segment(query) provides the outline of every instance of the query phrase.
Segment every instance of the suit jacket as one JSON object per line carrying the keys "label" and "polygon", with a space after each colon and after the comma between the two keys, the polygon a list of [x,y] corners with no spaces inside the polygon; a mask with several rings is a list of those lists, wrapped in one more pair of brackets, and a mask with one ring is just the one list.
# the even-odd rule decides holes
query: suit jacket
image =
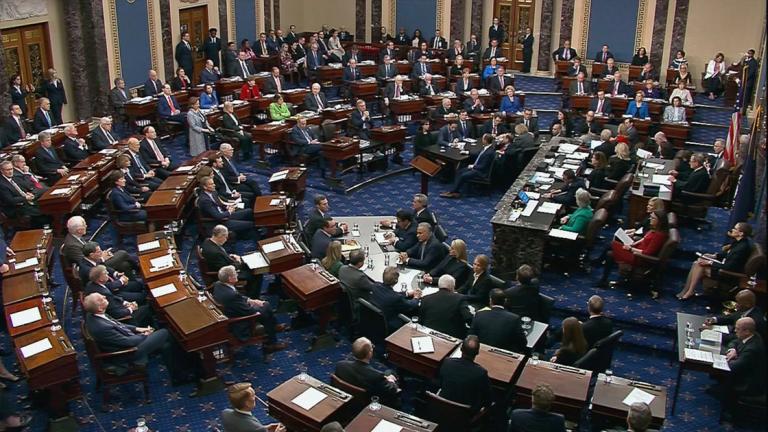
{"label": "suit jacket", "polygon": [[473,320],[469,333],[478,336],[480,342],[495,347],[500,348],[519,353],[525,352],[527,345],[527,340],[521,325],[521,321],[519,316],[509,311],[505,310],[503,306],[494,306],[488,310],[484,310],[477,312]]}
{"label": "suit jacket", "polygon": [[389,401],[396,400],[398,395],[398,389],[397,385],[387,380],[384,373],[377,370],[369,364],[355,359],[350,360],[343,360],[337,363],[335,369],[334,374],[343,380],[353,385],[363,388],[372,396],[378,396]]}
{"label": "suit jacket", "polygon": [[108,287],[92,282],[88,282],[85,287],[85,295],[87,295],[95,292],[101,294],[106,297],[108,304],[106,312],[109,316],[118,319],[131,315],[130,309],[123,305],[123,298],[113,293]]}
{"label": "suit jacket", "polygon": [[612,68],[607,65],[606,65],[603,70],[601,74],[602,79],[603,78],[608,77],[612,77],[616,71],[617,72],[619,70],[617,66],[615,64]]}
{"label": "suit jacket", "polygon": [[42,82],[40,86],[41,94],[49,99],[53,106],[65,104],[67,103],[67,98],[65,92],[64,85],[60,79],[55,79],[56,83],[55,87],[51,80],[46,79]]}
{"label": "suit jacket", "polygon": [[730,377],[730,383],[731,387],[736,394],[740,396],[754,396],[765,395],[766,389],[766,356],[764,342],[759,334],[755,334],[745,342],[737,341],[734,347],[737,353],[737,357],[728,362],[731,370]]}
{"label": "suit jacket", "polygon": [[46,119],[45,115],[43,112],[42,108],[38,108],[34,115],[32,127],[32,132],[37,133],[49,129],[54,126],[58,125],[58,123],[54,117],[53,113],[49,110],[48,113],[49,119]]}
{"label": "suit jacket", "polygon": [[[627,85],[624,81],[618,81],[618,90],[616,93],[617,96],[624,95],[628,95],[632,92],[632,88]],[[606,95],[613,95],[614,91],[616,87],[616,83],[614,81],[606,90]]]}
{"label": "suit jacket", "polygon": [[88,157],[88,151],[80,148],[80,144],[74,139],[66,138],[63,145],[63,149],[65,157],[68,161],[73,162],[79,162]]}
{"label": "suit jacket", "polygon": [[339,270],[339,280],[344,283],[352,299],[353,303],[358,298],[362,298],[368,300],[375,284],[362,270],[352,265],[343,265]]}
{"label": "suit jacket", "polygon": [[208,193],[201,191],[198,198],[198,207],[204,217],[213,219],[219,222],[225,221],[229,219],[230,215],[225,205],[221,201],[217,193],[213,191],[210,196]]}
{"label": "suit jacket", "polygon": [[594,347],[595,343],[608,336],[613,332],[613,326],[611,320],[603,315],[591,317],[582,323],[582,329],[586,340],[588,344],[588,349]]}
{"label": "suit jacket", "polygon": [[457,121],[457,128],[456,130],[458,134],[460,139],[462,140],[466,138],[477,138],[477,130],[474,124],[471,120],[466,120],[463,125],[461,121]]}
{"label": "suit jacket", "polygon": [[393,78],[397,75],[397,66],[393,63],[385,66],[384,64],[379,65],[376,76],[377,80],[383,81],[388,79]]}
{"label": "suit jacket", "polygon": [[255,74],[255,69],[250,59],[244,60],[246,72],[244,72],[238,57],[236,55],[234,58],[230,59],[227,68],[227,72],[229,76],[238,76],[244,79],[251,75]]}
{"label": "suit jacket", "polygon": [[[317,208],[313,208],[309,213],[309,217],[307,222],[305,225],[305,232],[308,237],[311,238],[313,237],[316,230],[322,227],[324,223],[323,220],[325,216],[330,216],[330,213],[321,214]],[[343,235],[343,230],[337,227],[336,231],[333,235],[333,237],[338,237]]]}
{"label": "suit jacket", "polygon": [[322,53],[319,48],[316,54],[313,50],[308,51],[306,56],[307,68],[310,70],[316,70],[320,66],[325,65],[325,60],[323,57]]}
{"label": "suit jacket", "polygon": [[162,92],[163,83],[159,79],[154,81],[154,86],[152,80],[148,79],[144,84],[143,88],[143,92],[144,96],[154,96]]}
{"label": "suit jacket", "polygon": [[349,126],[347,132],[347,136],[353,136],[357,135],[362,139],[369,139],[369,133],[371,126],[370,119],[366,120],[363,119],[363,113],[358,109],[354,109],[351,114],[349,120]]}
{"label": "suit jacket", "polygon": [[585,181],[580,177],[576,177],[566,188],[564,191],[552,197],[552,201],[558,203],[568,206],[576,206],[575,195],[576,191],[580,188],[586,189]]}
{"label": "suit jacket", "polygon": [[475,282],[474,274],[470,275],[465,283],[458,291],[466,296],[468,302],[484,306],[488,304],[490,291],[494,288],[494,284],[487,271],[484,271]]}
{"label": "suit jacket", "polygon": [[264,80],[264,88],[266,93],[274,94],[277,93],[277,81],[279,81],[281,91],[286,89],[285,83],[282,77],[277,78],[276,80],[274,76],[271,75]]}
{"label": "suit jacket", "polygon": [[314,111],[316,112],[320,111],[319,105],[316,98],[319,98],[322,105],[323,109],[329,107],[325,94],[322,91],[317,94],[317,97],[311,92],[306,95],[304,99],[304,105],[306,110]]}
{"label": "suit jacket", "polygon": [[[155,167],[160,166],[161,162],[157,157],[147,137],[140,142],[140,147],[139,152],[143,160],[151,167]],[[161,146],[159,140],[154,140],[155,144],[158,148],[163,157],[168,157],[168,154],[164,147],[165,146]]]}
{"label": "suit jacket", "polygon": [[490,146],[483,149],[476,159],[473,165],[472,170],[480,174],[485,177],[489,176],[491,167],[495,159],[496,153],[491,146]]}
{"label": "suit jacket", "polygon": [[138,180],[143,178],[145,173],[152,169],[149,165],[144,159],[141,153],[134,153],[128,150],[125,154],[131,158],[132,163],[130,169],[131,176]]}
{"label": "suit jacket", "polygon": [[486,48],[483,54],[482,58],[489,61],[492,58],[496,58],[503,57],[502,47],[498,46],[497,46],[493,52],[493,55],[491,55],[492,49],[491,47]]}
{"label": "suit jacket", "polygon": [[[25,173],[15,168],[14,167],[14,172],[12,177],[15,182],[24,190],[34,194],[38,198],[49,188],[38,179],[33,172],[29,171]],[[31,179],[34,175],[35,180]]]}
{"label": "suit jacket", "polygon": [[218,245],[209,238],[202,243],[201,248],[202,255],[205,259],[208,267],[210,271],[217,271],[223,267],[229,265],[239,266],[231,257],[223,247]]}
{"label": "suit jacket", "polygon": [[716,257],[724,262],[722,264],[716,263],[712,263],[711,269],[713,275],[716,275],[718,271],[722,269],[734,272],[742,272],[752,252],[753,246],[752,241],[747,238],[733,242],[727,252],[719,252]]}
{"label": "suit jacket", "polygon": [[193,72],[194,64],[192,47],[190,42],[188,46],[184,41],[181,41],[176,45],[174,57],[179,67],[183,68],[188,76],[193,76]]}
{"label": "suit jacket", "polygon": [[[7,180],[5,176],[0,175],[0,202],[4,206],[3,210],[8,216],[12,217],[16,215],[18,211],[24,213],[23,208],[29,205],[25,196],[18,192],[14,186]],[[25,192],[29,192],[24,187],[13,179],[13,181]]]}
{"label": "suit jacket", "polygon": [[414,215],[416,224],[424,222],[428,223],[434,226],[435,222],[434,218],[432,214],[428,208],[423,208],[418,212]]}
{"label": "suit jacket", "polygon": [[425,243],[417,243],[407,250],[407,252],[409,259],[406,266],[428,271],[435,267],[442,260],[446,253],[446,251],[442,244],[432,235]]}
{"label": "suit jacket", "polygon": [[707,191],[710,183],[710,177],[705,168],[701,167],[699,169],[692,171],[687,180],[676,182],[676,186],[675,190],[680,192],[685,191],[695,193],[703,193]]}
{"label": "suit jacket", "polygon": [[433,284],[436,284],[437,279],[444,274],[452,275],[456,281],[456,286],[463,286],[472,272],[470,266],[465,262],[461,261],[450,255],[446,255],[440,263],[436,267],[429,271],[429,275],[433,278]]}
{"label": "suit jacket", "polygon": [[[578,84],[580,84],[576,81],[572,81],[569,88],[569,93],[570,95],[574,95],[579,94]],[[582,90],[581,94],[590,94],[591,92],[591,83],[590,83],[585,80],[582,84]]]}
{"label": "suit jacket", "polygon": [[[456,93],[460,95],[470,91],[474,88],[471,78],[467,80],[466,85],[464,82],[463,78],[461,78],[456,81]],[[472,99],[467,99],[470,100]]]}
{"label": "suit jacket", "polygon": [[357,66],[354,70],[352,68],[348,67],[344,67],[343,72],[343,80],[346,81],[356,81],[361,79],[361,75],[360,70]]}
{"label": "suit jacket", "polygon": [[425,326],[452,336],[461,339],[466,335],[467,330],[466,326],[472,319],[472,315],[469,310],[465,297],[460,294],[443,289],[441,289],[436,293],[422,298],[419,313],[419,322]]}
{"label": "suit jacket", "polygon": [[466,51],[468,57],[475,56],[479,55],[481,48],[481,46],[479,42],[474,42],[470,40],[465,45],[465,53]]}
{"label": "suit jacket", "polygon": [[186,75],[183,79],[177,76],[172,79],[169,83],[172,91],[189,90],[193,87],[190,77]]}
{"label": "suit jacket", "polygon": [[114,208],[120,213],[129,213],[138,212],[142,210],[136,207],[137,202],[136,199],[131,196],[128,192],[123,189],[117,187],[113,187],[111,191],[110,196],[110,200]]}
{"label": "suit jacket", "polygon": [[[448,45],[446,39],[442,37],[433,37],[432,39],[431,37],[429,44],[429,48],[447,49]],[[435,44],[437,39],[437,48]]]}
{"label": "suit jacket", "polygon": [[113,142],[118,142],[118,136],[112,132],[108,132],[100,127],[96,127],[91,134],[91,149],[94,151],[98,151],[109,148]]}
{"label": "suit jacket", "polygon": [[394,246],[398,252],[402,252],[406,251],[416,244],[418,240],[416,235],[417,223],[411,222],[409,226],[405,229],[398,227],[395,228],[394,233],[398,239]]}
{"label": "suit jacket", "polygon": [[488,405],[492,391],[487,371],[481,366],[468,359],[462,358],[446,358],[440,368],[438,377],[440,385],[440,396],[449,400],[470,406],[472,413],[476,413],[483,407]]}
{"label": "suit jacket", "polygon": [[737,312],[726,315],[720,315],[716,317],[716,323],[720,325],[726,325],[732,328],[735,324],[736,320],[743,317],[750,317],[755,321],[756,327],[756,332],[763,337],[765,336],[766,326],[765,313],[758,305],[745,312]]}
{"label": "suit jacket", "polygon": [[540,410],[535,408],[530,409],[514,409],[511,415],[508,432],[566,432],[565,421],[563,415]]}
{"label": "suit jacket", "polygon": [[506,297],[505,308],[509,311],[521,316],[527,316],[539,321],[541,320],[540,308],[539,287],[538,281],[532,281],[527,284],[518,284],[509,288],[504,291]]}
{"label": "suit jacket", "polygon": [[343,55],[342,60],[342,66],[347,67],[349,62],[351,59],[355,59],[356,63],[358,63],[362,60],[359,51],[358,53],[354,53],[350,50]]}
{"label": "suit jacket", "polygon": [[420,83],[419,94],[422,96],[435,95],[439,93],[439,90],[435,82],[432,82],[428,84],[425,81]]}
{"label": "suit jacket", "polygon": [[399,45],[407,45],[411,43],[411,38],[406,34],[402,34],[398,33],[395,37],[394,39],[396,44]]}
{"label": "suit jacket", "polygon": [[215,83],[221,77],[220,73],[218,73],[213,70],[208,70],[207,68],[203,68],[201,72],[201,83]]}
{"label": "suit jacket", "polygon": [[[554,61],[561,60],[566,60],[566,50],[564,47],[560,47],[552,53],[552,57]],[[567,56],[568,60],[573,60],[577,55],[577,51],[573,48],[567,48]]]}
{"label": "suit jacket", "polygon": [[432,73],[432,69],[430,63],[424,63],[416,62],[413,66],[411,76],[414,80],[422,77],[423,75]]}
{"label": "suit jacket", "polygon": [[614,56],[610,51],[606,52],[606,55],[604,60],[603,58],[603,54],[602,50],[597,52],[594,58],[594,61],[599,63],[603,63],[607,61],[607,59],[612,58],[614,58]]}
{"label": "suit jacket", "polygon": [[638,107],[635,100],[630,101],[625,114],[629,115],[635,118],[639,118],[644,119],[650,117],[648,110],[648,103],[643,103]]}
{"label": "suit jacket", "polygon": [[[528,121],[527,127],[529,132],[533,134],[534,138],[535,138],[539,135],[538,117],[534,117],[532,116]],[[521,116],[516,122],[516,124],[525,124],[525,119]]]}
{"label": "suit jacket", "polygon": [[[4,128],[6,137],[8,143],[16,143],[22,139],[21,135],[22,129],[20,128],[24,128],[24,119],[22,118],[20,119],[21,125],[12,117],[8,117],[5,121]],[[26,135],[26,129],[25,132]]]}
{"label": "suit jacket", "polygon": [[124,114],[124,107],[125,103],[129,101],[128,94],[125,90],[115,87],[110,90],[110,103],[112,107],[114,113],[120,115]]}
{"label": "suit jacket", "polygon": [[609,159],[615,155],[615,149],[616,143],[609,141],[604,141],[592,151],[595,152],[599,151],[603,153]]}
{"label": "suit jacket", "polygon": [[597,111],[599,101],[598,98],[593,98],[590,103],[590,110],[598,114],[603,113],[601,114],[610,115],[612,112],[612,108],[611,101],[607,98],[604,99],[602,104],[601,111]]}
{"label": "suit jacket", "polygon": [[[129,324],[117,323],[90,313],[87,313],[85,319],[86,327],[90,335],[94,340],[100,349],[107,352],[113,352],[136,347],[147,337],[143,335],[135,333],[135,326]],[[106,314],[114,318],[110,313]]]}
{"label": "suit jacket", "polygon": [[204,55],[206,59],[212,60],[215,66],[219,66],[219,53],[222,49],[222,39],[218,36],[213,39],[209,34],[205,39],[203,46]]}
{"label": "suit jacket", "polygon": [[329,235],[322,229],[317,229],[312,238],[311,253],[314,258],[321,259],[326,256],[327,249],[333,238]]}
{"label": "suit jacket", "polygon": [[15,86],[11,85],[9,89],[11,96],[11,103],[17,105],[21,108],[23,117],[26,117],[27,111],[26,96],[27,98],[28,92],[21,86],[17,89]]}
{"label": "suit jacket", "polygon": [[574,65],[568,68],[568,76],[576,76],[580,73],[582,73],[586,76],[584,77],[587,78],[587,72],[586,67],[582,64],[580,64],[578,68]]}
{"label": "suit jacket", "polygon": [[65,165],[59,158],[55,150],[52,146],[46,150],[44,147],[40,146],[35,154],[36,161],[38,169],[41,175],[47,176],[56,175],[56,170],[61,168]]}
{"label": "suit jacket", "polygon": [[508,86],[513,84],[512,79],[507,76],[503,76],[504,83],[502,84],[499,79],[498,75],[494,74],[487,79],[487,87],[489,91],[494,92],[499,92],[504,90]]}
{"label": "suit jacket", "polygon": [[[161,118],[166,118],[172,115],[171,112],[171,107],[168,103],[167,99],[163,94],[157,98],[157,107],[158,113]],[[174,95],[170,95],[171,100],[174,110],[181,111],[181,107]]]}
{"label": "suit jacket", "polygon": [[266,432],[269,430],[263,425],[253,415],[249,415],[228,408],[222,411],[221,415],[224,432]]}
{"label": "suit jacket", "polygon": [[[396,86],[394,82],[391,82],[387,84],[387,85],[384,92],[386,99],[387,97],[390,101],[391,100],[395,98],[395,94]],[[407,94],[407,93],[405,89],[402,85],[399,91],[399,96],[403,96]]]}
{"label": "suit jacket", "polygon": [[[492,119],[485,121],[483,125],[482,134],[490,133],[489,134],[493,133],[493,120]],[[509,130],[505,123],[501,123],[496,126],[496,135],[504,134],[509,132]]]}
{"label": "suit jacket", "polygon": [[309,145],[311,140],[318,139],[316,134],[313,129],[307,127],[303,130],[297,125],[291,129],[290,137],[293,143],[297,145],[302,146]]}
{"label": "suit jacket", "polygon": [[70,233],[68,233],[65,237],[61,250],[64,257],[71,263],[78,263],[82,260],[84,256],[82,250],[82,246],[89,240],[85,238],[81,241]]}
{"label": "suit jacket", "polygon": [[[260,311],[248,303],[248,298],[240,293],[233,287],[227,285],[221,282],[215,282],[213,286],[213,295],[215,300],[218,304],[222,305],[224,314],[229,318],[233,318],[251,315]],[[230,332],[241,340],[246,340],[252,335],[252,326],[250,322],[240,322],[230,326]]]}
{"label": "suit jacket", "polygon": [[403,322],[398,315],[403,314],[409,317],[413,315],[418,309],[418,301],[414,299],[408,299],[405,295],[395,292],[392,288],[381,283],[375,283],[370,298],[370,302],[379,308],[382,312],[387,322],[389,333],[394,332],[402,326]]}

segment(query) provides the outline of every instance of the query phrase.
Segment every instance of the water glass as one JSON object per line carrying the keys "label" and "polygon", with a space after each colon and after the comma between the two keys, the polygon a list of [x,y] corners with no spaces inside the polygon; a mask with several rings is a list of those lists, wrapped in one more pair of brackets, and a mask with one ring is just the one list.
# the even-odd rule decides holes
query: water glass
{"label": "water glass", "polygon": [[407,284],[406,282],[402,282],[401,285],[401,292],[405,293],[407,290]]}
{"label": "water glass", "polygon": [[298,368],[299,372],[298,379],[303,382],[307,381],[308,377],[307,372],[307,366],[301,364]]}
{"label": "water glass", "polygon": [[55,318],[50,322],[52,323],[51,327],[51,331],[54,332],[60,331],[62,327],[61,327],[59,319]]}
{"label": "water glass", "polygon": [[531,364],[533,365],[537,365],[539,361],[539,355],[537,352],[533,352],[531,358]]}
{"label": "water glass", "polygon": [[521,324],[523,331],[527,334],[525,335],[529,334],[532,328],[531,322],[531,318],[526,316],[525,316],[521,318]]}
{"label": "water glass", "polygon": [[612,382],[612,379],[613,373],[611,369],[606,369],[605,372],[605,383],[608,384]]}
{"label": "water glass", "polygon": [[418,316],[413,316],[411,319],[411,328],[415,330],[418,329],[418,324],[419,320]]}
{"label": "water glass", "polygon": [[135,429],[136,432],[148,432],[148,428],[146,426],[146,420],[142,417],[141,417],[137,419],[137,425]]}
{"label": "water glass", "polygon": [[378,396],[372,396],[371,398],[371,402],[368,408],[372,411],[378,411],[381,407]]}

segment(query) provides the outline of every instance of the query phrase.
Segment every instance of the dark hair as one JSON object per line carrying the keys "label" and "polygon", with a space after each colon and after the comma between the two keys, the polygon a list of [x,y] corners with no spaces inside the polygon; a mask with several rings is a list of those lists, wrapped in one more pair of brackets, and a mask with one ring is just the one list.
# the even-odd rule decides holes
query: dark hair
{"label": "dark hair", "polygon": [[401,209],[396,212],[396,217],[398,220],[409,221],[413,222],[413,214],[410,210],[405,209]]}
{"label": "dark hair", "polygon": [[658,218],[658,223],[656,227],[656,231],[667,232],[669,228],[667,214],[664,210],[656,210],[652,213]]}
{"label": "dark hair", "polygon": [[365,254],[362,250],[358,249],[351,251],[349,255],[349,263],[352,265],[356,266],[363,262],[365,259]]}
{"label": "dark hair", "polygon": [[505,303],[506,297],[503,290],[502,290],[498,288],[493,288],[490,292],[489,296],[491,305],[502,305]]}
{"label": "dark hair", "polygon": [[563,173],[562,177],[563,177],[564,180],[567,179],[571,180],[575,178],[575,172],[571,169],[566,169]]}
{"label": "dark hair", "polygon": [[535,277],[535,273],[533,268],[530,265],[524,264],[517,269],[516,273],[516,277],[517,281],[523,284],[529,283]]}
{"label": "dark hair", "polygon": [[9,87],[14,85],[14,82],[17,77],[21,77],[21,75],[19,74],[12,74],[9,80]]}
{"label": "dark hair", "polygon": [[462,357],[472,360],[476,357],[479,352],[479,340],[478,336],[474,335],[468,335],[464,340],[461,346]]}

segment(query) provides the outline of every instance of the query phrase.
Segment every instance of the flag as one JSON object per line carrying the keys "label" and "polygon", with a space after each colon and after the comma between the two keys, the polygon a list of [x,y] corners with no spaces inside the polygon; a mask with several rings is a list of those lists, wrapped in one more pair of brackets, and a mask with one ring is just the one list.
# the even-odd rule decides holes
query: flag
{"label": "flag", "polygon": [[733,112],[730,123],[724,152],[724,159],[732,166],[736,166],[736,159],[735,155],[739,141],[739,134],[741,122],[741,114],[739,110]]}
{"label": "flag", "polygon": [[752,145],[755,144],[755,140],[751,140],[744,156],[744,163],[742,167],[742,172],[737,185],[733,208],[732,207],[729,223],[729,228],[739,222],[747,222],[752,218],[755,207],[756,156],[756,152],[752,150]]}

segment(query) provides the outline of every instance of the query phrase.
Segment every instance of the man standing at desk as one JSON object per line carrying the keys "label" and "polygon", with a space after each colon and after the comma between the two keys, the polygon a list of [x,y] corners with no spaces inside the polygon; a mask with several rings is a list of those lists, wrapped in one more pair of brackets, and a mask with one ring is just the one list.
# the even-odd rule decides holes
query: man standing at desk
{"label": "man standing at desk", "polygon": [[726,382],[726,392],[723,396],[723,400],[729,410],[733,409],[736,401],[748,398],[765,397],[766,391],[766,355],[764,342],[760,336],[756,333],[755,322],[752,318],[746,317],[737,320],[734,330],[737,340],[726,353],[726,358],[731,371]]}
{"label": "man standing at desk", "polygon": [[462,404],[469,405],[473,415],[489,404],[492,392],[487,370],[473,361],[479,352],[480,341],[476,335],[469,335],[464,340],[461,346],[461,358],[446,358],[443,362],[438,375],[440,386],[439,395],[444,398]]}
{"label": "man standing at desk", "polygon": [[365,389],[369,396],[378,396],[383,404],[398,409],[401,403],[399,395],[401,391],[397,384],[397,379],[393,374],[379,371],[370,365],[373,354],[373,345],[369,339],[362,337],[354,341],[352,345],[352,351],[353,359],[340,361],[336,365],[334,375],[348,383]]}

